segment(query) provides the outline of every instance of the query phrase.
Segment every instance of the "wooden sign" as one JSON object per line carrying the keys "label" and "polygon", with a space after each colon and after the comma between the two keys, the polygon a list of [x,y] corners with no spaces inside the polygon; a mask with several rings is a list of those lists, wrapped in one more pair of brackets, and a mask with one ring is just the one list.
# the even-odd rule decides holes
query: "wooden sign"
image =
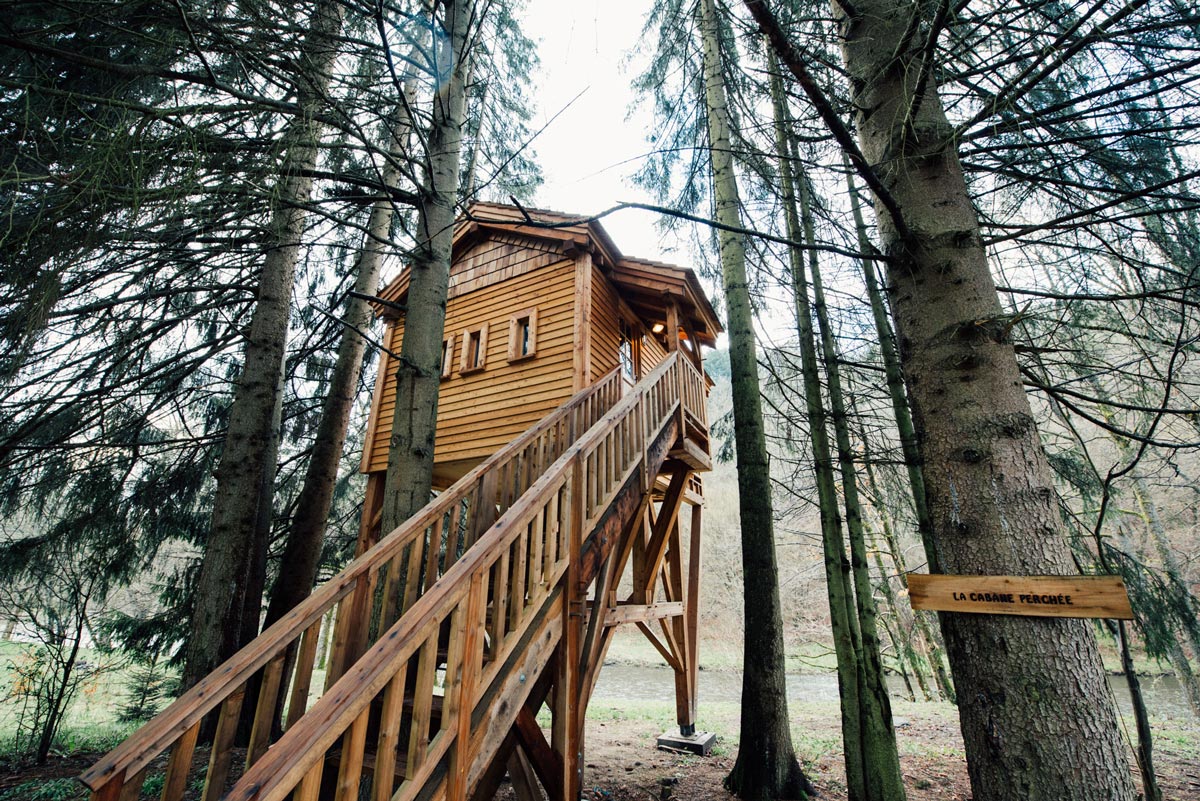
{"label": "wooden sign", "polygon": [[908,581],[911,606],[915,609],[990,614],[1086,618],[1133,619],[1133,614],[1122,578],[1115,576],[985,576],[908,574]]}

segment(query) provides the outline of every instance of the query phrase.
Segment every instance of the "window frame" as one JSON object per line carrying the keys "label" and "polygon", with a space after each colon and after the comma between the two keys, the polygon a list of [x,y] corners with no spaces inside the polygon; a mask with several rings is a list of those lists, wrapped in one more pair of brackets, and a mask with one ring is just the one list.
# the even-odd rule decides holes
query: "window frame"
{"label": "window frame", "polygon": [[[484,371],[486,367],[488,338],[488,324],[484,323],[475,329],[463,329],[462,334],[462,348],[459,363],[459,375],[468,375]],[[469,363],[472,347],[472,339],[478,337],[478,361],[474,364]]]}
{"label": "window frame", "polygon": [[441,374],[440,377],[442,381],[451,378],[453,374],[454,354],[456,339],[455,334],[451,333],[443,339]]}
{"label": "window frame", "polygon": [[[538,314],[537,307],[516,312],[510,316],[508,328],[508,341],[507,362],[512,363],[518,363],[535,358],[537,354],[537,336]],[[521,354],[520,349],[522,344],[521,335],[523,329],[528,330],[528,351]],[[522,326],[522,321],[527,321],[525,326]]]}

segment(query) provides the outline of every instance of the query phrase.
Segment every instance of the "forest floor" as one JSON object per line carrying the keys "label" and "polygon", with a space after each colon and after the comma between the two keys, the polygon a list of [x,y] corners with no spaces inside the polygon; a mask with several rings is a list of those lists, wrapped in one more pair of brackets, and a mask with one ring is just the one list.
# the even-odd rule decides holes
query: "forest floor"
{"label": "forest floor", "polygon": [[[706,669],[700,675],[699,727],[719,735],[712,755],[703,758],[655,749],[655,737],[675,727],[674,701],[669,669],[641,659],[639,652],[621,648],[612,653],[589,708],[586,736],[584,798],[594,801],[704,801],[732,799],[721,786],[736,757],[739,726],[738,677],[735,671]],[[121,695],[116,676],[84,696],[69,716],[50,763],[40,768],[15,762],[4,753],[3,742],[11,738],[4,688],[0,686],[0,801],[74,801],[87,797],[74,778],[127,733],[129,727],[115,724],[115,699]],[[914,702],[895,697],[892,705],[899,749],[909,801],[964,801],[971,798],[956,708],[944,702]],[[824,799],[845,799],[836,686],[827,673],[789,676],[789,711],[794,745],[806,773]],[[1156,766],[1165,801],[1200,801],[1200,722],[1163,693],[1150,699]],[[512,792],[505,786],[499,797],[512,798]],[[156,782],[148,781],[147,791],[157,787]],[[1124,721],[1132,733],[1132,720]]]}
{"label": "forest floor", "polygon": [[[730,732],[720,735],[712,756],[702,757],[656,750],[655,738],[665,730],[673,712],[665,704],[597,704],[589,711],[583,798],[591,801],[733,801],[721,784],[735,762],[736,709],[720,705],[702,711],[710,729]],[[954,708],[945,704],[899,702],[897,706],[898,742],[909,801],[965,801],[971,797]],[[807,704],[791,711],[794,739],[806,773],[824,799],[846,798],[836,712],[823,704]],[[0,798],[4,801],[73,801],[87,797],[74,778],[101,754],[79,752],[54,758],[43,768],[0,766]],[[1172,731],[1162,726],[1155,757],[1165,801],[1200,801],[1200,730]],[[512,791],[505,785],[497,798],[511,800]]]}
{"label": "forest floor", "polygon": [[[713,754],[705,758],[656,750],[655,738],[668,729],[674,711],[665,705],[594,704],[589,711],[586,745],[585,794],[588,801],[699,801],[734,799],[721,785],[736,757],[737,706],[733,704],[706,704],[700,709],[701,728],[716,731],[719,736]],[[899,702],[894,707],[901,764],[909,801],[966,801],[971,795],[955,707],[942,703]],[[836,699],[828,703],[805,703],[789,707],[794,743],[804,771],[824,799],[846,799]],[[1200,727],[1194,719],[1168,720],[1156,719],[1155,762],[1165,801],[1200,801]]]}

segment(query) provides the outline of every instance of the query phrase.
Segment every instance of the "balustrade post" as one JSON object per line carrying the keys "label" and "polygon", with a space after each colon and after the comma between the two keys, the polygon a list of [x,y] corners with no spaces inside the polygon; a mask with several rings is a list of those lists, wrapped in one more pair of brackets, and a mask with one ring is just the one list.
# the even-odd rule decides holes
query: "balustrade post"
{"label": "balustrade post", "polygon": [[677,398],[679,405],[678,409],[679,429],[679,438],[681,445],[687,438],[686,424],[685,399],[685,385],[684,376],[685,366],[680,352],[676,350],[675,357],[675,364],[672,366],[676,373],[676,386]]}
{"label": "balustrade post", "polygon": [[583,714],[579,707],[580,691],[579,669],[585,609],[584,595],[586,588],[580,587],[580,558],[582,545],[583,525],[586,519],[585,455],[581,450],[572,460],[566,503],[569,517],[567,524],[567,553],[568,561],[562,598],[565,632],[558,648],[553,714],[552,745],[561,758],[563,801],[574,801],[579,797],[582,786]]}
{"label": "balustrade post", "polygon": [[471,751],[471,719],[483,660],[476,658],[482,645],[481,632],[484,617],[483,610],[486,600],[484,596],[483,573],[478,571],[471,576],[465,611],[465,627],[460,655],[460,669],[456,702],[457,710],[456,731],[454,747],[454,768],[451,772],[447,796],[450,801],[465,801],[467,794],[466,780],[474,755]]}

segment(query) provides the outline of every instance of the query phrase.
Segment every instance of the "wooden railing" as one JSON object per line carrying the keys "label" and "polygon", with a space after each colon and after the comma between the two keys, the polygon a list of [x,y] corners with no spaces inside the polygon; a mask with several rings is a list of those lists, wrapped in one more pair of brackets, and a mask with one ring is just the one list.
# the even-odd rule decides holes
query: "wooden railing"
{"label": "wooden railing", "polygon": [[[270,628],[197,684],[81,776],[96,801],[136,800],[152,763],[170,749],[161,798],[165,801],[181,801],[185,792],[203,720],[210,714],[217,715],[202,801],[219,799],[233,770],[233,745],[247,696],[255,706],[245,765],[248,770],[267,750],[277,733],[276,716],[282,693],[287,697],[282,729],[289,732],[305,714],[312,695],[320,695],[321,687],[313,688],[322,627],[333,625],[333,654],[323,687],[326,693],[367,645],[372,631],[384,631],[420,599],[469,551],[471,544],[531,488],[552,464],[619,401],[623,392],[617,370],[581,392],[443,492],[424,509],[382,539]],[[420,649],[413,674],[416,682],[428,681],[436,649],[423,640],[412,647]]]}
{"label": "wooden railing", "polygon": [[[551,648],[563,630],[546,622],[555,614],[563,615],[559,585],[572,560],[578,560],[582,537],[600,518],[635,471],[645,468],[646,448],[681,409],[695,416],[681,401],[681,389],[693,380],[694,367],[673,354],[637,385],[580,438],[562,453],[452,567],[411,606],[305,715],[243,775],[226,797],[232,801],[278,801],[291,795],[302,801],[331,793],[336,801],[358,800],[366,768],[372,773],[370,797],[376,801],[408,801],[419,796],[463,799],[504,738],[489,729],[501,713],[478,714],[486,694],[505,679],[504,671],[525,670],[529,660],[514,659],[519,648]],[[528,638],[532,626],[544,627],[548,638]],[[444,665],[444,691],[438,693],[434,677]],[[538,676],[520,673],[520,685],[536,683]],[[504,707],[514,714],[512,698]]]}

